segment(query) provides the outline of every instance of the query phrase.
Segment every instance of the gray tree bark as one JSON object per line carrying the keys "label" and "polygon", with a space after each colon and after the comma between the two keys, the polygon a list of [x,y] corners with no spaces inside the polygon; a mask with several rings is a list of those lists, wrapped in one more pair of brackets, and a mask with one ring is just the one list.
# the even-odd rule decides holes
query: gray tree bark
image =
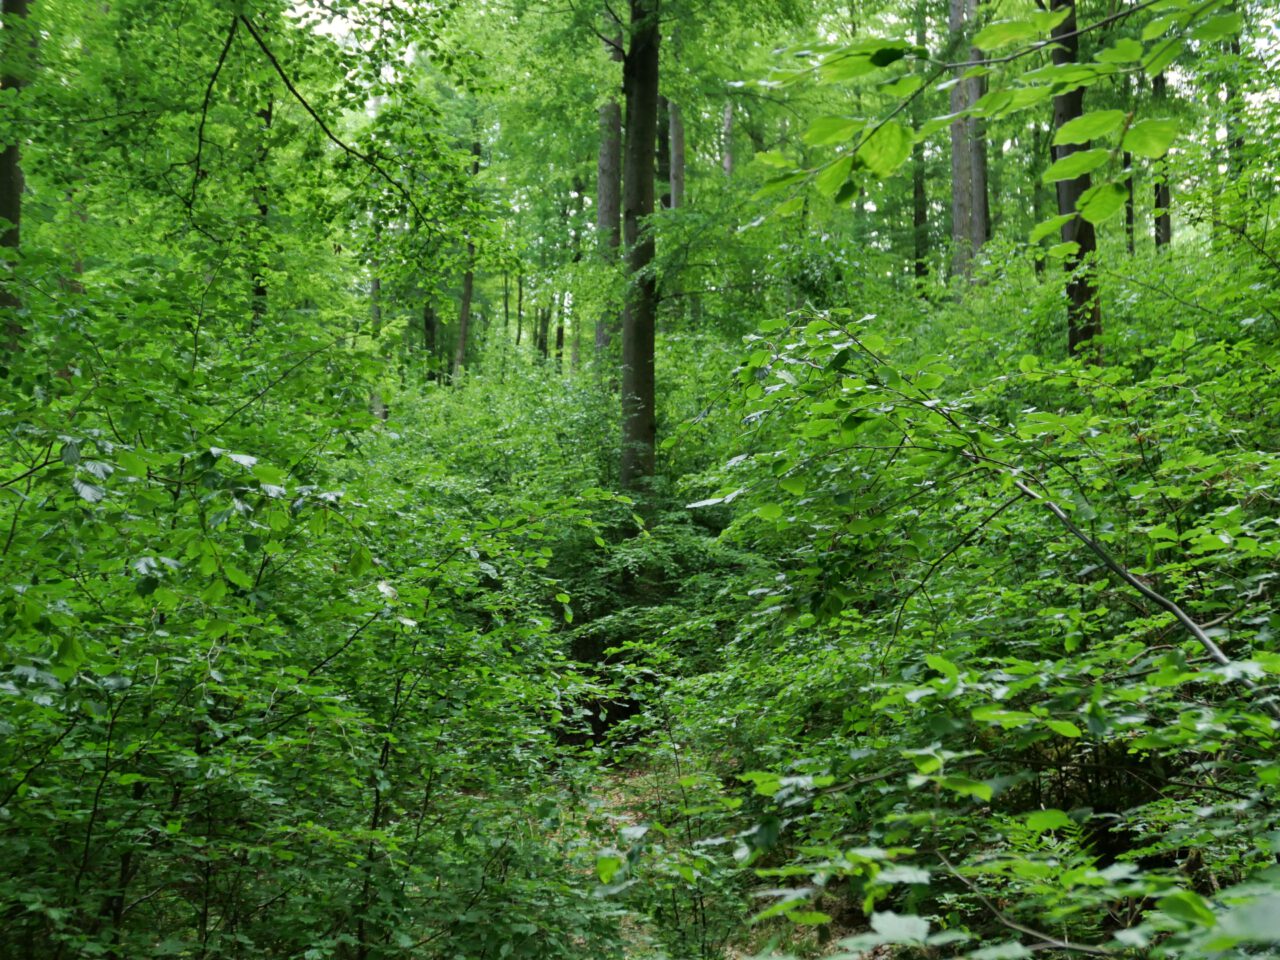
{"label": "gray tree bark", "polygon": [[[1167,169],[1162,167],[1158,172],[1155,180],[1154,195],[1155,212],[1153,228],[1155,245],[1158,250],[1169,245],[1172,237],[1171,202],[1171,190],[1167,178]],[[1158,104],[1165,100],[1167,90],[1167,81],[1163,72],[1152,78],[1152,88],[1153,98]]]}
{"label": "gray tree bark", "polygon": [[686,150],[685,129],[679,104],[670,102],[668,109],[670,129],[669,133],[670,153],[670,184],[671,208],[676,209],[684,206],[685,186]]}
{"label": "gray tree bark", "polygon": [[622,438],[619,479],[622,489],[637,490],[655,470],[656,422],[654,354],[656,299],[656,281],[650,270],[656,250],[652,233],[644,229],[646,220],[654,213],[654,170],[659,80],[660,0],[630,0],[630,37],[623,65],[626,129],[623,175],[623,216],[628,286],[623,318],[621,390]]}
{"label": "gray tree bark", "polygon": [[[463,278],[458,329],[452,368],[452,376],[457,379],[464,369],[474,290],[474,275],[475,245],[473,240],[467,240],[467,268]],[[473,179],[478,175],[482,145],[477,141],[472,144],[471,152],[473,157],[472,172]]]}
{"label": "gray tree bark", "polygon": [[[1078,249],[1066,259],[1065,266],[1068,273],[1068,349],[1071,354],[1086,354],[1095,361],[1102,359],[1096,339],[1102,333],[1102,321],[1096,281],[1095,259],[1097,251],[1096,233],[1093,224],[1076,215],[1061,228],[1062,242],[1076,242]],[[1051,10],[1068,10],[1066,18],[1050,34],[1055,43],[1052,55],[1053,63],[1059,65],[1077,61],[1079,53],[1075,0],[1054,0]],[[1084,89],[1078,88],[1054,97],[1053,116],[1055,130],[1083,115]],[[1074,214],[1080,197],[1090,186],[1090,176],[1086,174],[1072,180],[1057,181],[1056,188],[1059,215]],[[1053,148],[1054,161],[1086,148],[1087,144],[1063,144]]]}
{"label": "gray tree bark", "polygon": [[[952,274],[968,276],[971,271],[973,258],[990,236],[985,125],[974,117],[957,117],[950,126],[952,154]],[[985,83],[981,77],[959,80],[950,90],[951,113],[959,113],[973,106],[984,93]],[[976,0],[950,0],[948,23],[953,38],[963,38],[968,32],[976,16]],[[970,56],[981,57],[981,51],[970,48]]]}
{"label": "gray tree bark", "polygon": [[732,102],[727,102],[724,107],[722,117],[722,170],[727,177],[732,174],[734,161],[732,144],[734,120],[734,110]]}
{"label": "gray tree bark", "polygon": [[[14,133],[15,142],[5,144],[0,157],[0,218],[9,223],[0,234],[0,255],[12,263],[21,245],[22,197],[25,183],[21,162],[21,149]],[[23,73],[15,63],[19,58],[19,45],[24,42],[16,25],[27,17],[29,8],[28,0],[3,0],[0,12],[3,18],[3,37],[0,42],[6,68],[0,79],[0,89],[13,92],[18,97],[25,83]],[[14,282],[6,277],[0,284],[0,309],[7,312],[3,326],[3,350],[14,354],[21,349],[21,339],[25,331],[16,315],[22,302]],[[0,359],[0,376],[4,375],[4,363]]]}

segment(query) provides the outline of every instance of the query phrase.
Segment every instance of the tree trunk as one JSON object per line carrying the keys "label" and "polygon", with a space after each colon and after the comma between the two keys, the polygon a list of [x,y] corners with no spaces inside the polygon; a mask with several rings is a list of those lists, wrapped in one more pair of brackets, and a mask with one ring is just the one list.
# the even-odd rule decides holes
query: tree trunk
{"label": "tree trunk", "polygon": [[722,166],[725,176],[731,176],[733,169],[733,150],[732,146],[734,111],[732,102],[727,102],[724,106],[722,118]]}
{"label": "tree trunk", "polygon": [[510,311],[510,295],[509,276],[508,272],[504,269],[502,278],[503,288],[503,326],[504,340],[509,331]]}
{"label": "tree trunk", "polygon": [[619,476],[621,488],[634,491],[654,472],[656,432],[654,358],[656,282],[650,270],[655,250],[653,234],[644,228],[654,209],[654,142],[656,134],[659,78],[660,0],[630,0],[630,39],[624,62],[624,92],[626,104],[626,132],[623,183],[623,211],[628,283],[622,333],[622,445]]}
{"label": "tree trunk", "polygon": [[555,348],[555,357],[556,369],[558,373],[563,371],[563,358],[565,342],[565,320],[566,298],[563,294],[559,299],[557,305]]}
{"label": "tree trunk", "polygon": [[517,273],[517,309],[516,313],[517,325],[515,345],[518,347],[521,341],[523,318],[523,277],[522,273]]}
{"label": "tree trunk", "polygon": [[671,204],[670,180],[671,172],[670,123],[669,102],[665,96],[659,95],[658,99],[656,156],[656,189],[661,191],[658,202],[662,209],[669,209]]}
{"label": "tree trunk", "polygon": [[684,206],[686,155],[685,130],[679,104],[668,103],[670,157],[670,205],[673,210]]}
{"label": "tree trunk", "polygon": [[[985,125],[977,118],[960,116],[950,126],[952,154],[952,271],[954,275],[969,276],[973,259],[990,235]],[[968,110],[983,95],[985,84],[982,78],[974,77],[957,81],[950,91],[950,107],[953,114]],[[975,17],[975,0],[950,0],[948,24],[952,35],[958,41],[967,34]],[[970,47],[971,56],[978,59],[982,52]]]}
{"label": "tree trunk", "polygon": [[[1062,227],[1062,242],[1075,242],[1079,248],[1065,259],[1068,273],[1068,347],[1071,354],[1083,353],[1096,362],[1100,361],[1100,348],[1095,340],[1103,332],[1094,263],[1097,247],[1094,226],[1082,217],[1075,216]],[[1052,10],[1068,10],[1066,18],[1050,34],[1055,43],[1051,56],[1056,66],[1078,61],[1078,38],[1075,0],[1054,0]],[[1053,105],[1054,129],[1059,129],[1065,124],[1083,115],[1084,89],[1078,88],[1054,97]],[[1074,214],[1078,200],[1090,185],[1090,177],[1086,174],[1072,180],[1058,181],[1056,185],[1059,215]],[[1053,148],[1055,162],[1089,145],[1064,144]]]}
{"label": "tree trunk", "polygon": [[[451,374],[456,380],[464,368],[474,289],[474,274],[475,246],[472,240],[467,241],[467,269],[463,278],[458,328]],[[481,151],[481,144],[477,141],[472,144],[471,152],[473,157],[471,173],[474,180],[479,171]]]}
{"label": "tree trunk", "polygon": [[1135,233],[1136,229],[1135,189],[1134,173],[1132,167],[1133,158],[1131,152],[1123,151],[1123,164],[1128,173],[1125,183],[1126,192],[1125,205],[1125,228],[1127,252],[1131,256],[1135,255],[1136,249]]}
{"label": "tree trunk", "polygon": [[[9,265],[9,269],[16,269],[16,253],[20,250],[22,198],[25,183],[21,163],[20,147],[14,132],[14,142],[6,144],[0,156],[0,218],[8,222],[0,234],[0,255]],[[0,78],[0,89],[15,92],[4,97],[11,110],[25,83],[21,68],[14,63],[20,56],[18,49],[23,40],[21,30],[15,29],[18,21],[27,18],[29,0],[4,0],[0,11],[3,17],[3,32],[8,38],[0,38],[0,48],[4,53],[5,72]],[[16,281],[6,275],[0,282],[0,309],[6,313],[3,323],[3,352],[15,353],[21,349],[21,339],[25,331],[17,316],[21,303]],[[0,377],[6,374],[5,361],[0,357]]]}
{"label": "tree trunk", "polygon": [[438,347],[438,320],[432,305],[429,301],[423,304],[423,343],[425,358],[425,368],[428,379],[435,379],[436,373],[436,358]]}
{"label": "tree trunk", "polygon": [[549,343],[550,326],[554,310],[558,308],[559,294],[556,294],[555,307],[547,306],[539,309],[539,321],[537,333],[537,349],[540,355],[544,360],[549,359],[550,354]]}
{"label": "tree trunk", "polygon": [[[912,147],[912,230],[914,275],[919,281],[928,277],[928,206],[924,142],[917,140]],[[927,41],[926,10],[922,1],[917,3],[915,14],[915,40],[917,45],[923,49]],[[917,98],[913,108],[913,124],[918,128],[922,119],[922,98]]]}
{"label": "tree trunk", "polygon": [[[1154,240],[1157,250],[1170,244],[1172,236],[1171,205],[1171,192],[1167,177],[1167,168],[1163,162],[1155,177],[1154,200],[1155,209],[1154,218]],[[1158,104],[1162,103],[1166,95],[1167,83],[1165,74],[1161,73],[1152,78],[1152,88],[1153,98]]]}
{"label": "tree trunk", "polygon": [[268,229],[269,203],[269,183],[267,177],[267,169],[270,153],[269,139],[274,117],[274,99],[269,97],[265,106],[257,112],[262,124],[262,142],[257,161],[260,178],[254,189],[254,199],[258,214],[258,226],[260,233],[257,239],[258,264],[254,271],[251,305],[252,328],[257,329],[263,322],[266,314],[268,301],[267,273],[269,268],[261,248]]}
{"label": "tree trunk", "polygon": [[[621,204],[620,191],[621,179],[622,119],[621,106],[615,101],[611,100],[599,107],[599,126],[600,138],[597,167],[596,232],[599,256],[606,265],[611,265],[616,261],[621,241],[620,210]],[[596,320],[595,345],[598,353],[606,350],[619,326],[617,315],[607,311]]]}

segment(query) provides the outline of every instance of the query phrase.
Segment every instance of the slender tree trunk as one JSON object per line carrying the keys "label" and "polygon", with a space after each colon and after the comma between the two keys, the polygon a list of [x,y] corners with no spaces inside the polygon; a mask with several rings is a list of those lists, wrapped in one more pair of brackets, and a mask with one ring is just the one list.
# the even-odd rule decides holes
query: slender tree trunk
{"label": "slender tree trunk", "polygon": [[659,95],[658,99],[657,130],[657,137],[655,161],[656,165],[656,190],[661,191],[658,200],[660,207],[668,210],[671,206],[670,178],[671,174],[670,122],[669,103],[665,96]]}
{"label": "slender tree trunk", "polygon": [[[1062,226],[1062,242],[1075,242],[1079,247],[1065,260],[1068,273],[1068,349],[1072,355],[1083,353],[1096,362],[1100,361],[1100,347],[1095,339],[1103,332],[1094,261],[1097,251],[1096,233],[1093,224],[1078,215]],[[1055,43],[1052,56],[1055,65],[1077,62],[1079,44],[1075,0],[1054,0],[1052,10],[1068,10],[1066,18],[1050,34]],[[1053,105],[1054,129],[1059,129],[1067,123],[1083,115],[1084,89],[1078,88],[1054,97]],[[1058,181],[1056,185],[1059,215],[1074,214],[1078,200],[1090,185],[1090,177],[1086,174],[1072,180]],[[1055,161],[1087,147],[1087,145],[1064,144],[1054,147]]]}
{"label": "slender tree trunk", "polygon": [[[1167,165],[1162,161],[1155,177],[1154,198],[1155,211],[1154,216],[1154,242],[1157,250],[1170,245],[1172,236],[1171,203],[1171,192],[1167,177]],[[1162,104],[1166,95],[1167,81],[1163,72],[1152,78],[1152,88],[1153,98],[1157,104]]]}
{"label": "slender tree trunk", "polygon": [[650,269],[655,253],[654,239],[645,222],[654,212],[654,142],[656,134],[659,80],[660,0],[630,0],[630,39],[624,62],[624,92],[626,103],[626,133],[623,181],[623,212],[628,284],[622,334],[622,447],[619,476],[621,488],[634,491],[655,471],[656,429],[654,350],[655,338],[656,282]]}
{"label": "slender tree trunk", "polygon": [[[380,338],[382,325],[381,283],[379,271],[380,267],[379,261],[375,259],[371,262],[370,302],[370,315],[371,335],[375,343],[375,349]],[[380,392],[375,385],[370,394],[370,411],[380,419],[384,421],[388,419],[388,409]]]}
{"label": "slender tree trunk", "polygon": [[670,205],[674,210],[684,205],[685,188],[686,148],[685,129],[679,104],[668,103],[670,156]]}
{"label": "slender tree trunk", "polygon": [[1130,152],[1123,151],[1123,164],[1128,173],[1125,183],[1126,192],[1125,205],[1125,228],[1127,252],[1131,257],[1136,253],[1136,241],[1135,236],[1136,228],[1135,187],[1134,173],[1132,167],[1133,158]]}
{"label": "slender tree trunk", "polygon": [[[16,257],[21,245],[22,197],[25,183],[21,162],[20,147],[16,131],[11,134],[13,142],[5,144],[0,157],[0,218],[7,222],[7,226],[0,228],[0,257],[7,261],[11,269],[16,269]],[[4,56],[5,70],[0,79],[0,90],[11,91],[5,98],[11,110],[25,83],[23,72],[15,62],[19,59],[21,46],[24,42],[19,24],[28,15],[28,0],[4,0],[0,12],[3,17],[3,30],[0,36],[0,48]],[[6,314],[3,323],[3,345],[0,349],[5,353],[17,353],[21,348],[21,339],[25,331],[17,316],[22,303],[15,280],[7,276],[0,280],[0,310]],[[7,374],[7,364],[0,354],[0,377]]]}
{"label": "slender tree trunk", "polygon": [[431,302],[429,301],[423,304],[423,345],[428,379],[436,379],[436,360],[438,348],[438,320]]}
{"label": "slender tree trunk", "polygon": [[[452,375],[456,380],[464,369],[474,289],[475,243],[469,239],[467,245],[467,268],[463,278],[458,328],[452,367]],[[482,146],[480,142],[474,141],[471,150],[473,160],[471,172],[473,179],[478,176]]]}
{"label": "slender tree trunk", "polygon": [[510,295],[509,274],[505,269],[502,276],[503,292],[503,327],[504,339],[509,331],[510,311]]}
{"label": "slender tree trunk", "polygon": [[[925,155],[925,144],[917,140],[912,147],[912,230],[914,275],[919,281],[928,277],[928,206]],[[924,3],[920,0],[915,8],[915,43],[923,49],[927,41],[926,9]],[[913,106],[913,124],[918,127],[924,114],[921,98],[917,98]]]}
{"label": "slender tree trunk", "polygon": [[517,272],[517,308],[516,313],[517,323],[515,345],[518,347],[521,341],[523,321],[523,273]]}
{"label": "slender tree trunk", "polygon": [[259,263],[254,272],[251,306],[252,314],[252,328],[257,329],[263,322],[267,311],[268,299],[267,275],[268,265],[261,249],[267,235],[269,211],[269,184],[267,176],[267,169],[270,153],[269,139],[274,117],[274,99],[269,97],[266,104],[258,113],[262,126],[262,143],[257,160],[260,178],[254,190],[255,202],[258,213],[258,227],[260,232],[257,239]]}
{"label": "slender tree trunk", "polygon": [[[597,170],[596,209],[596,233],[599,257],[607,266],[616,262],[621,241],[620,211],[621,207],[622,119],[621,106],[615,101],[611,100],[599,107],[599,131],[600,137]],[[619,317],[607,309],[596,321],[595,344],[598,353],[607,349],[619,327]]]}
{"label": "slender tree trunk", "polygon": [[726,176],[732,175],[733,167],[733,143],[734,109],[731,100],[724,105],[722,117],[722,169]]}
{"label": "slender tree trunk", "polygon": [[558,373],[563,372],[563,358],[565,342],[565,325],[566,297],[562,294],[557,303],[556,316],[555,356],[556,369]]}
{"label": "slender tree trunk", "polygon": [[560,295],[556,293],[553,305],[544,307],[540,309],[538,332],[537,337],[537,349],[542,358],[546,361],[550,356],[550,327],[553,314],[559,311]]}
{"label": "slender tree trunk", "polygon": [[[972,260],[989,237],[989,212],[985,125],[976,118],[960,116],[951,123],[952,169],[952,273],[968,277],[972,269]],[[982,96],[985,84],[981,77],[972,77],[958,81],[951,87],[950,104],[952,113],[960,113],[968,109]],[[948,24],[953,38],[963,38],[971,28],[976,12],[975,0],[950,0]],[[970,48],[971,56],[980,57],[982,52]]]}

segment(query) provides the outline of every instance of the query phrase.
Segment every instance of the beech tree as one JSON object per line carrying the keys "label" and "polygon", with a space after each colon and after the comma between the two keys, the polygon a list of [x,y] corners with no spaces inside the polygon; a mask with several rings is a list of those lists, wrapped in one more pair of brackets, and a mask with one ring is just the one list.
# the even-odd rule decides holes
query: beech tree
{"label": "beech tree", "polygon": [[623,489],[638,490],[655,468],[656,421],[654,356],[657,282],[650,269],[654,257],[655,241],[647,222],[655,210],[655,151],[659,90],[660,0],[629,0],[630,21],[623,65],[623,86],[626,114],[622,201],[623,231],[628,285],[623,315],[621,392],[622,404],[622,448],[618,479]]}

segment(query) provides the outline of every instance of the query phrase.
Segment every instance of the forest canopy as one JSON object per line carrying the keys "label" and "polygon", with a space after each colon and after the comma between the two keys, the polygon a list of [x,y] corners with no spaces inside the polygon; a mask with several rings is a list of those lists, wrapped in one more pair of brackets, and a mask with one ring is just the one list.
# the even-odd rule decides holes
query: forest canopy
{"label": "forest canopy", "polygon": [[0,0],[0,960],[171,957],[205,960],[718,960],[726,958],[1280,957],[1280,30],[1273,0],[211,0]]}

